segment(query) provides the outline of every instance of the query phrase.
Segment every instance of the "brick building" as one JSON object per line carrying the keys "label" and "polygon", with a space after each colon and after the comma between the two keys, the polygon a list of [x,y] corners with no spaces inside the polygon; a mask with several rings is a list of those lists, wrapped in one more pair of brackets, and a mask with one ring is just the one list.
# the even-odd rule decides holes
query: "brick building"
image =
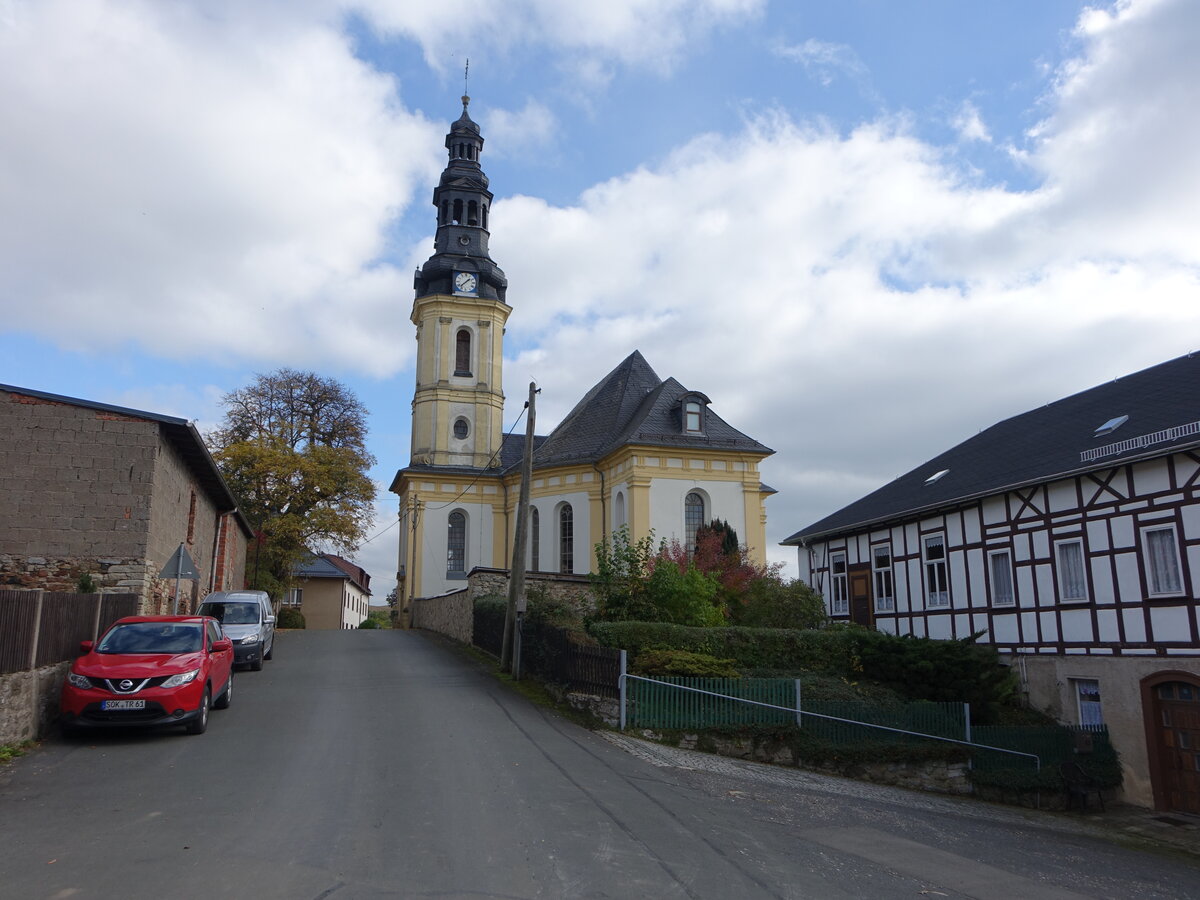
{"label": "brick building", "polygon": [[142,612],[169,612],[175,585],[156,577],[182,541],[201,577],[181,584],[181,609],[193,609],[198,598],[211,591],[243,587],[247,543],[253,534],[195,427],[184,419],[0,384],[0,586],[73,591],[81,574],[90,574],[102,592],[139,593]]}

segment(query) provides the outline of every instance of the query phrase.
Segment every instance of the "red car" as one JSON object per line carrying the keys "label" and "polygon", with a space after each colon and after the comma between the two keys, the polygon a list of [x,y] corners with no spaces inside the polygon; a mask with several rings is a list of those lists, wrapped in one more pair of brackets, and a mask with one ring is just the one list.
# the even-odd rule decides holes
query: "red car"
{"label": "red car", "polygon": [[215,619],[207,616],[141,616],[119,619],[95,642],[81,641],[80,655],[72,665],[62,689],[60,705],[62,728],[68,734],[87,727],[184,725],[190,735],[206,731],[210,707],[227,708],[232,697],[234,649]]}

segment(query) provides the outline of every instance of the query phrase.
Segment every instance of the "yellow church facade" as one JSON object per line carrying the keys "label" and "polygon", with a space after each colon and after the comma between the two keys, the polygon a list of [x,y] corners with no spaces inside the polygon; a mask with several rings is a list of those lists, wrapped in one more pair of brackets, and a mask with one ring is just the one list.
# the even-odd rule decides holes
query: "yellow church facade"
{"label": "yellow church facade", "polygon": [[[439,213],[434,254],[415,275],[412,314],[418,344],[410,464],[397,472],[390,489],[400,496],[401,532],[398,549],[398,592],[405,608],[413,598],[434,596],[463,588],[468,574],[475,567],[510,568],[525,435],[503,434],[504,395],[502,389],[504,328],[512,309],[507,303],[507,280],[488,252],[491,193],[478,161],[484,140],[467,112],[467,97],[461,115],[445,139],[450,159],[432,199]],[[596,568],[595,545],[624,526],[634,540],[653,534],[655,540],[692,546],[697,528],[719,518],[730,523],[757,562],[765,561],[765,498],[773,491],[760,482],[759,463],[773,451],[729,425],[711,409],[708,396],[658,376],[636,350],[591,389],[549,435],[535,437],[525,564],[530,571],[584,575]]]}

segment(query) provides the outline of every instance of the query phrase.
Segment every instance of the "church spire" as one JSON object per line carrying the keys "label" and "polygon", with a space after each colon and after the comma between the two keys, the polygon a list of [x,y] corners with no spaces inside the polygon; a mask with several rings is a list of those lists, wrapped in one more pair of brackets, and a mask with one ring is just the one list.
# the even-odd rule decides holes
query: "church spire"
{"label": "church spire", "polygon": [[448,162],[433,196],[433,204],[438,211],[434,255],[417,271],[414,282],[416,298],[434,294],[460,294],[505,301],[507,282],[504,273],[491,258],[488,247],[490,210],[493,196],[479,162],[484,142],[479,125],[472,120],[468,111],[470,96],[463,94],[463,113],[451,126],[445,140]]}

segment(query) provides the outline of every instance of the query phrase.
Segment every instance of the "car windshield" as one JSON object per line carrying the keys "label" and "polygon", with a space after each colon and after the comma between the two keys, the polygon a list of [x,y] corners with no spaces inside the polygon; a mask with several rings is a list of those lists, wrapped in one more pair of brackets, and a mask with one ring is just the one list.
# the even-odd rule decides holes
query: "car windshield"
{"label": "car windshield", "polygon": [[196,623],[152,622],[137,622],[117,625],[105,634],[96,648],[97,653],[118,654],[179,654],[201,651],[203,644],[203,633],[200,625]]}
{"label": "car windshield", "polygon": [[211,616],[224,625],[258,624],[259,620],[258,609],[258,604],[253,602],[206,602],[198,609],[198,614]]}

